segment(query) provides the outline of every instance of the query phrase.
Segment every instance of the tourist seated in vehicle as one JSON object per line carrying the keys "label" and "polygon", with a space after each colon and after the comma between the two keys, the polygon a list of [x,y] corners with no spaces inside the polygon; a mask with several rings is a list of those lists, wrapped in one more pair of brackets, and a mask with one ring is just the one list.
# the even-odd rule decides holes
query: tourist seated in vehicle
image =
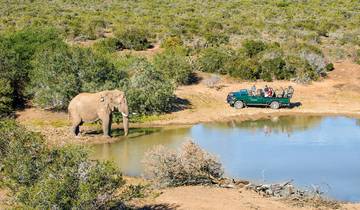
{"label": "tourist seated in vehicle", "polygon": [[284,97],[284,90],[281,86],[281,89],[276,89],[275,92],[275,97],[282,98]]}
{"label": "tourist seated in vehicle", "polygon": [[251,96],[255,96],[256,94],[256,88],[255,83],[251,88],[249,92],[250,97]]}
{"label": "tourist seated in vehicle", "polygon": [[264,92],[263,89],[257,89],[256,92],[256,96],[262,96],[263,97],[264,96]]}
{"label": "tourist seated in vehicle", "polygon": [[264,92],[264,96],[267,97],[273,97],[274,92],[272,88],[270,88],[266,85],[265,84]]}

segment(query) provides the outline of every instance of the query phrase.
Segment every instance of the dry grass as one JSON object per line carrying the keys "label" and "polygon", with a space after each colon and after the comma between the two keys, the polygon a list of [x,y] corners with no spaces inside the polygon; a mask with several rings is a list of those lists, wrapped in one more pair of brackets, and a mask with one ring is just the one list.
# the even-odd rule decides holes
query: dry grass
{"label": "dry grass", "polygon": [[203,150],[197,145],[191,141],[187,141],[183,145],[180,151],[178,152],[168,149],[163,146],[156,147],[148,151],[145,156],[143,161],[145,170],[143,171],[146,178],[150,179],[155,186],[161,187],[189,185],[206,184],[212,184],[217,179],[221,178],[223,174],[223,170],[221,164],[217,159],[217,158]]}

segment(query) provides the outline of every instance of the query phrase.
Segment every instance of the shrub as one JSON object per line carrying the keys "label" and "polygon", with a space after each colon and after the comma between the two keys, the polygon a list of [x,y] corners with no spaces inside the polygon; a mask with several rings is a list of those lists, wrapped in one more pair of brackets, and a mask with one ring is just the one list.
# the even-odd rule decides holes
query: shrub
{"label": "shrub", "polygon": [[246,80],[255,80],[260,78],[260,70],[259,65],[257,61],[253,59],[239,57],[239,58],[236,59],[228,63],[227,66],[230,75],[234,77],[240,78]]}
{"label": "shrub", "polygon": [[142,29],[133,27],[128,27],[116,33],[116,37],[122,44],[126,49],[140,50],[144,50],[149,48],[151,46],[148,40],[149,36],[150,36],[148,32]]}
{"label": "shrub", "polygon": [[245,40],[242,44],[242,49],[246,56],[250,57],[251,58],[255,56],[259,53],[265,50],[266,49],[266,45],[265,43],[261,41],[251,40]]}
{"label": "shrub", "polygon": [[41,48],[45,45],[49,45],[51,43],[57,43],[62,42],[56,30],[51,28],[43,28],[29,27],[16,32],[9,33],[2,36],[0,36],[0,78],[7,80],[11,86],[8,90],[12,89],[12,108],[16,108],[18,106],[23,106],[28,97],[25,91],[29,81],[28,73],[32,69],[31,62],[32,56]]}
{"label": "shrub", "polygon": [[357,51],[356,49],[355,56],[355,62],[358,64],[360,64],[360,49],[358,49]]}
{"label": "shrub", "polygon": [[60,109],[66,108],[71,98],[80,92],[81,88],[79,79],[77,77],[78,67],[72,57],[70,49],[64,45],[64,46],[52,48],[45,48],[40,52],[36,54],[32,63],[35,68],[30,72],[31,84],[31,89],[30,91],[33,95],[35,104],[45,108]]}
{"label": "shrub", "polygon": [[87,26],[84,31],[84,35],[89,39],[91,40],[95,40],[96,39],[104,36],[104,29],[106,28],[107,24],[104,20],[100,19],[93,19],[95,20],[91,20],[86,26]]}
{"label": "shrub", "polygon": [[49,47],[44,49],[35,55],[33,63],[34,68],[30,74],[32,85],[31,91],[34,95],[34,102],[42,107],[56,109],[62,109],[66,108],[72,97],[81,92],[94,92],[109,89],[114,89],[122,86],[122,80],[126,77],[126,73],[117,69],[103,57],[95,54],[90,49],[76,48],[70,48],[64,45],[53,48]]}
{"label": "shrub", "polygon": [[197,59],[197,63],[199,70],[206,72],[215,73],[225,74],[227,73],[226,64],[231,57],[231,52],[227,52],[225,49],[221,48],[206,48],[200,52],[199,58]]}
{"label": "shrub", "polygon": [[174,82],[177,84],[189,84],[191,81],[192,72],[192,68],[190,64],[189,59],[186,55],[186,54],[182,48],[172,48],[166,50],[162,53],[155,56],[154,61],[155,68],[164,73],[165,78]]}
{"label": "shrub", "polygon": [[211,75],[211,77],[209,78],[204,80],[204,82],[208,88],[212,88],[216,87],[216,86],[220,81],[221,78],[217,75]]}
{"label": "shrub", "polygon": [[181,38],[176,36],[171,36],[166,38],[165,38],[161,44],[161,47],[164,48],[168,48],[179,47],[183,45],[184,44]]}
{"label": "shrub", "polygon": [[2,176],[1,182],[9,189],[13,199],[25,209],[87,209],[108,208],[110,201],[114,200],[114,194],[116,190],[124,184],[121,173],[111,164],[107,162],[89,161],[87,151],[78,146],[69,146],[61,148],[56,148],[48,149],[43,139],[40,135],[28,131],[21,126],[17,126],[15,122],[7,120],[8,121],[0,121],[0,157],[2,160],[0,163],[0,176]]}
{"label": "shrub", "polygon": [[114,38],[105,38],[94,44],[94,48],[95,50],[100,52],[101,53],[112,53],[118,50],[124,49],[122,44],[118,39]]}
{"label": "shrub", "polygon": [[80,82],[81,92],[94,92],[119,88],[123,85],[124,80],[127,76],[126,72],[120,69],[115,68],[114,64],[110,62],[103,56],[95,53],[89,49],[85,48],[71,48],[71,57],[77,72],[78,79]]}
{"label": "shrub", "polygon": [[265,81],[270,81],[274,78],[278,80],[288,80],[293,77],[295,76],[295,71],[292,69],[287,67],[285,60],[279,57],[275,58],[266,60],[261,63],[261,69],[260,78],[264,80]]}
{"label": "shrub", "polygon": [[0,118],[9,115],[13,110],[13,105],[12,107],[13,98],[13,94],[12,96],[13,90],[9,80],[2,78],[0,78]]}
{"label": "shrub", "polygon": [[49,161],[51,162],[43,173],[40,179],[31,187],[27,189],[26,194],[22,197],[20,201],[28,206],[41,209],[57,208],[62,209],[95,209],[102,208],[108,205],[110,201],[114,199],[114,193],[118,188],[124,184],[121,173],[109,162],[89,161],[87,153],[82,148],[71,146],[52,150],[49,156]]}
{"label": "shrub", "polygon": [[296,81],[300,83],[308,83],[313,80],[317,80],[319,76],[314,69],[312,69],[311,65],[305,60],[297,56],[291,55],[293,56],[287,56],[286,60],[287,64],[287,68],[291,71],[297,72],[296,73]]}
{"label": "shrub", "polygon": [[2,161],[0,162],[1,174],[6,178],[1,181],[10,189],[14,192],[22,191],[23,187],[28,187],[34,184],[40,176],[46,164],[46,154],[48,150],[44,143],[44,141],[40,135],[28,131],[22,127],[16,125],[15,121],[9,120],[0,120],[0,140],[1,150],[0,157]]}
{"label": "shrub", "polygon": [[223,44],[228,44],[230,39],[230,37],[226,34],[222,32],[209,32],[205,34],[206,45],[209,46],[213,47],[217,47]]}
{"label": "shrub", "polygon": [[174,87],[170,81],[164,79],[164,76],[158,71],[149,63],[145,60],[141,60],[133,64],[131,68],[132,68],[133,75],[127,85],[125,86],[128,104],[131,112],[136,112],[140,114],[153,114],[166,112],[171,111],[173,107],[174,97]]}
{"label": "shrub", "polygon": [[326,68],[326,71],[333,71],[335,68],[333,63],[328,63],[325,68]]}
{"label": "shrub", "polygon": [[211,184],[214,180],[222,177],[223,171],[221,164],[216,158],[200,148],[199,146],[190,141],[184,143],[179,154],[162,146],[156,147],[148,151],[145,155],[143,162],[145,169],[144,175],[152,181],[156,185],[160,187],[203,184]]}
{"label": "shrub", "polygon": [[317,74],[320,76],[325,76],[327,71],[326,66],[327,68],[327,64],[328,64],[323,55],[312,52],[306,51],[304,51],[300,53],[300,57],[306,61],[311,67],[315,72]]}

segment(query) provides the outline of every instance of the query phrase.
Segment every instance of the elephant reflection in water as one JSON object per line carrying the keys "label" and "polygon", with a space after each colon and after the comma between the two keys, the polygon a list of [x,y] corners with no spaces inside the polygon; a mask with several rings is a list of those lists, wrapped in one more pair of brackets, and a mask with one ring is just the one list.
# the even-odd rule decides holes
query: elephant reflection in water
{"label": "elephant reflection in water", "polygon": [[92,122],[96,121],[100,119],[102,122],[102,127],[104,136],[110,137],[111,133],[111,128],[112,114],[115,110],[115,108],[122,113],[124,131],[125,137],[128,133],[129,123],[128,118],[129,114],[127,101],[124,92],[117,90],[111,90],[109,91],[104,91],[96,93],[81,93],[73,98],[69,104],[68,109],[69,117],[71,120],[73,129],[73,133],[78,136],[80,131],[79,127],[82,123],[87,122]]}

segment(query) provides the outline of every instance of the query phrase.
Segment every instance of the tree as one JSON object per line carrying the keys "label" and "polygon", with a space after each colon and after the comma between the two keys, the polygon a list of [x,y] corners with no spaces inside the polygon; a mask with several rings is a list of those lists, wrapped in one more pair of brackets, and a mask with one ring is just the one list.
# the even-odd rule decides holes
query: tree
{"label": "tree", "polygon": [[186,55],[186,53],[184,49],[179,47],[174,47],[166,50],[162,53],[155,56],[154,60],[154,64],[156,68],[157,69],[162,72],[163,72],[165,77],[169,80],[171,80],[177,84],[189,84],[191,81],[192,72],[192,68],[190,64],[189,59]]}
{"label": "tree", "polygon": [[61,109],[66,108],[71,99],[80,92],[95,92],[110,89],[120,88],[123,80],[127,76],[125,72],[120,70],[116,69],[114,65],[109,62],[103,57],[93,53],[90,49],[86,49],[75,47],[72,48],[65,45],[54,47],[48,47],[37,53],[32,64],[34,67],[30,75],[32,87],[31,91],[34,95],[34,102],[44,108]]}
{"label": "tree", "polygon": [[144,60],[133,64],[132,70],[134,74],[130,79],[125,89],[126,89],[128,104],[132,112],[136,112],[141,114],[145,114],[160,113],[171,111],[173,106],[174,98],[174,87],[170,81],[164,79],[164,76],[151,65],[151,64]]}
{"label": "tree", "polygon": [[12,91],[12,108],[20,107],[24,105],[27,98],[26,89],[29,82],[29,78],[28,75],[32,68],[31,61],[33,55],[41,48],[45,45],[49,45],[52,43],[58,43],[62,42],[56,30],[52,28],[47,28],[29,27],[18,31],[0,36],[0,77],[9,81]]}

